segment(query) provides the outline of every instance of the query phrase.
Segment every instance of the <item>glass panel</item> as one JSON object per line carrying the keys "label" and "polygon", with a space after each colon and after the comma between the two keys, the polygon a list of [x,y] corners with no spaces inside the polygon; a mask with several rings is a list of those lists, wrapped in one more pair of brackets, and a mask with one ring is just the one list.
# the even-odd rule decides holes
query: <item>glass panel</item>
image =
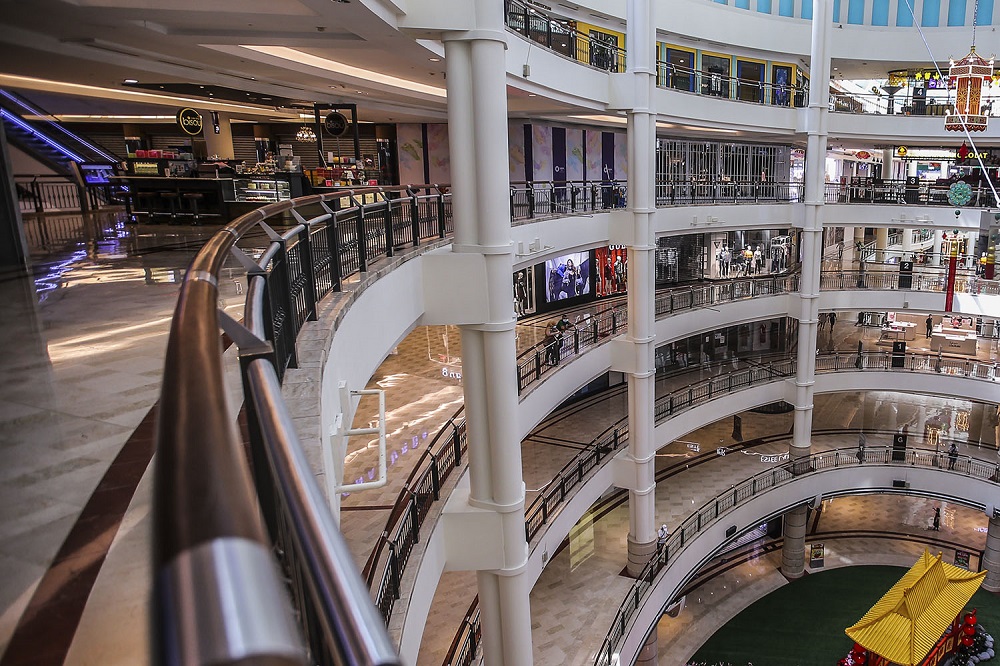
{"label": "glass panel", "polygon": [[910,0],[897,0],[897,13],[896,26],[905,27],[909,27],[913,25],[913,16],[909,5]]}
{"label": "glass panel", "polygon": [[765,65],[761,63],[737,60],[737,66],[738,86],[737,97],[739,100],[757,103],[763,102],[763,82],[765,74]]}
{"label": "glass panel", "polygon": [[940,6],[941,0],[924,0],[922,7],[921,27],[938,27],[940,22]]}
{"label": "glass panel", "polygon": [[695,54],[692,52],[668,48],[666,52],[666,80],[663,85],[672,88],[691,92],[695,91],[695,79],[694,72]]}
{"label": "glass panel", "polygon": [[864,24],[865,0],[849,0],[847,22],[850,24]]}
{"label": "glass panel", "polygon": [[812,19],[813,15],[813,0],[802,0],[802,9],[801,18],[806,19]]}
{"label": "glass panel", "polygon": [[979,0],[977,14],[977,25],[982,26],[987,25],[991,25],[993,21],[994,0]]}
{"label": "glass panel", "polygon": [[948,8],[948,13],[947,26],[965,26],[966,4],[966,0],[950,0]]}
{"label": "glass panel", "polygon": [[834,0],[833,13],[833,22],[837,23],[841,21],[840,20],[841,0]]}
{"label": "glass panel", "polygon": [[731,94],[730,89],[730,76],[731,62],[730,58],[702,54],[702,75],[701,94],[730,98]]}
{"label": "glass panel", "polygon": [[745,9],[749,9],[750,0],[735,0],[734,6],[738,8]]}
{"label": "glass panel", "polygon": [[770,14],[771,12],[771,0],[757,0],[757,10],[758,12]]}
{"label": "glass panel", "polygon": [[794,0],[779,0],[779,15],[787,17],[794,17]]}
{"label": "glass panel", "polygon": [[889,0],[873,0],[872,11],[872,26],[888,26]]}

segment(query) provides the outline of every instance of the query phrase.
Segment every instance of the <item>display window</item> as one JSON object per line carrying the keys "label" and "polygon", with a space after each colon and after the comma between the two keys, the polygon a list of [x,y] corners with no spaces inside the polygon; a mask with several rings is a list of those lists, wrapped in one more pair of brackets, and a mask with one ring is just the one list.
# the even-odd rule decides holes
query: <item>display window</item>
{"label": "display window", "polygon": [[764,83],[767,69],[765,61],[737,58],[737,99],[748,102],[759,103],[764,102]]}
{"label": "display window", "polygon": [[694,51],[690,51],[663,44],[661,54],[662,60],[658,85],[669,88],[690,92],[695,92],[695,68],[696,56]]}
{"label": "display window", "polygon": [[770,104],[777,106],[789,106],[792,101],[792,94],[794,87],[794,66],[787,64],[783,64],[773,63],[771,67],[771,75]]}
{"label": "display window", "polygon": [[534,266],[514,272],[513,277],[514,311],[517,318],[535,313],[536,309],[534,273]]}
{"label": "display window", "polygon": [[701,94],[727,98],[731,97],[731,79],[732,57],[727,55],[702,52],[701,57]]}
{"label": "display window", "polygon": [[621,294],[625,294],[627,290],[627,264],[628,260],[626,246],[618,245],[595,249],[595,264],[597,268],[595,281],[596,287],[596,296],[599,298]]}
{"label": "display window", "polygon": [[585,252],[573,253],[550,259],[545,262],[546,277],[545,298],[548,303],[590,294],[590,252]]}

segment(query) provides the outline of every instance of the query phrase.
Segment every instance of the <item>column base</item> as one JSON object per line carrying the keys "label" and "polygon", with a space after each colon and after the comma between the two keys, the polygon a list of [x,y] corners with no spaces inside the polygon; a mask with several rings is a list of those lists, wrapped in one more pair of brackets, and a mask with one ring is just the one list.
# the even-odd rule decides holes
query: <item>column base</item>
{"label": "column base", "polygon": [[633,578],[637,578],[642,572],[647,563],[654,557],[657,551],[657,540],[643,543],[638,543],[629,535],[627,539],[628,559],[626,567],[626,574]]}
{"label": "column base", "polygon": [[805,539],[808,508],[805,504],[789,510],[784,514],[783,527],[783,539],[781,572],[787,579],[794,579],[802,577],[805,573]]}
{"label": "column base", "polygon": [[657,626],[654,625],[643,646],[640,650],[634,663],[635,666],[658,666],[658,653],[657,630]]}

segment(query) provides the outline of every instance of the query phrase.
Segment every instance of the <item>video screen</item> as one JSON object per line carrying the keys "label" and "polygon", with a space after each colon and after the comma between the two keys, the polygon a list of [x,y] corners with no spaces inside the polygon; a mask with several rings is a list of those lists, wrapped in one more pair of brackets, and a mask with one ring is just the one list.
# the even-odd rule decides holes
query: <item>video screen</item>
{"label": "video screen", "polygon": [[565,255],[546,261],[546,302],[550,303],[560,300],[572,298],[590,293],[590,252],[580,252]]}
{"label": "video screen", "polygon": [[595,253],[595,263],[597,268],[596,279],[596,294],[598,298],[621,294],[625,294],[627,290],[627,250],[625,246],[610,246],[605,248],[596,248]]}

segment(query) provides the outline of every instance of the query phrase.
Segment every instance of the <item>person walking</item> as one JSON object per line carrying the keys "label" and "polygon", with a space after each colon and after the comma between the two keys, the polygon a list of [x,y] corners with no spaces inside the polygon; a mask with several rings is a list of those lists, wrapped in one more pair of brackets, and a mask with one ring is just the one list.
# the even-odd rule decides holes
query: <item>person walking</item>
{"label": "person walking", "polygon": [[545,360],[549,365],[556,366],[559,362],[562,334],[555,325],[549,327],[543,340],[543,344],[545,351]]}
{"label": "person walking", "polygon": [[837,317],[835,312],[831,311],[828,315],[827,319],[829,323],[831,335],[833,334],[834,326],[835,326]]}
{"label": "person walking", "polygon": [[925,321],[925,328],[926,338],[930,340],[933,330],[933,317],[929,314]]}
{"label": "person walking", "polygon": [[932,525],[933,525],[932,529],[939,532],[940,528],[941,514],[939,506],[938,508],[935,508]]}
{"label": "person walking", "polygon": [[948,452],[948,456],[949,460],[948,467],[949,470],[954,470],[956,462],[958,457],[958,453],[957,444],[954,442],[952,442]]}

